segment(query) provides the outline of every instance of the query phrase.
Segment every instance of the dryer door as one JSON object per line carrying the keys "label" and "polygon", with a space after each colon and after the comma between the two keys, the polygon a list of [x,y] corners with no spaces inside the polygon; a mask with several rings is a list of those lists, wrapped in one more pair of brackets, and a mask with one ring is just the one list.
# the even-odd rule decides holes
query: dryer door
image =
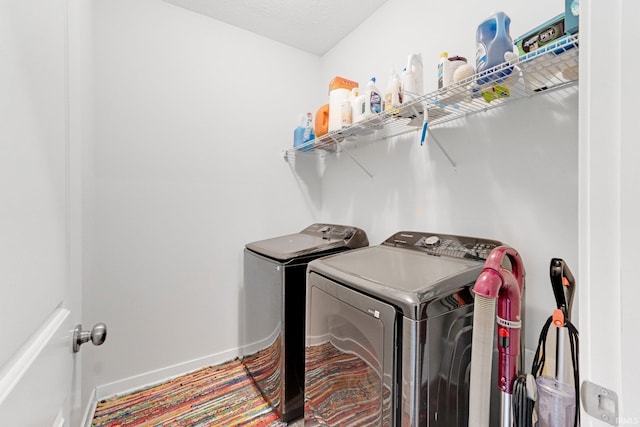
{"label": "dryer door", "polygon": [[396,373],[394,352],[396,340],[396,310],[390,305],[362,294],[310,271],[307,282],[307,307],[305,353],[305,422],[311,425],[317,424],[331,426],[390,426],[394,424],[395,393],[394,386]]}

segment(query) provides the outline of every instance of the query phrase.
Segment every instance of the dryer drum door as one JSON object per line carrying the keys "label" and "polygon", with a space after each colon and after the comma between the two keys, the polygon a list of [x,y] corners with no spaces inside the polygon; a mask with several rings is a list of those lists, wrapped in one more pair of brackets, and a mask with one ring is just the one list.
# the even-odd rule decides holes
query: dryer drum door
{"label": "dryer drum door", "polygon": [[311,271],[307,283],[307,309],[305,351],[305,422],[311,425],[316,424],[331,426],[391,426],[395,417],[393,410],[396,406],[393,385],[396,379],[394,353],[396,338],[396,311],[394,307],[343,286]]}

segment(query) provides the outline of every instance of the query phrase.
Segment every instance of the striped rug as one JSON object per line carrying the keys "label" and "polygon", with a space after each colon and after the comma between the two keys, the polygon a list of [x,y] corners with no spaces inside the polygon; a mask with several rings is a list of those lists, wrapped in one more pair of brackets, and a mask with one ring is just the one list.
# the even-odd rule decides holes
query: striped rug
{"label": "striped rug", "polygon": [[378,426],[391,427],[391,392],[383,383],[378,373],[361,358],[352,353],[344,352],[328,342],[317,346],[307,346],[305,350],[305,425],[318,426],[361,427]]}
{"label": "striped rug", "polygon": [[132,393],[100,401],[97,405],[92,427],[163,426],[198,427],[213,426],[279,427],[287,424],[278,421],[278,417],[264,400],[247,374],[240,361],[236,360],[217,366],[204,368],[153,387]]}

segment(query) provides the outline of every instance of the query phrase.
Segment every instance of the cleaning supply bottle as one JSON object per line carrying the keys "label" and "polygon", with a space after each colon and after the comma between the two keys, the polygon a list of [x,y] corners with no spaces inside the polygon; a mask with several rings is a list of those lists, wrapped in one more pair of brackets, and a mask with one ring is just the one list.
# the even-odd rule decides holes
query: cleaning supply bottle
{"label": "cleaning supply bottle", "polygon": [[298,120],[298,125],[294,130],[294,148],[297,148],[303,144],[304,142],[305,123],[306,123],[304,116],[300,113]]}
{"label": "cleaning supply bottle", "polygon": [[402,104],[402,97],[401,84],[400,79],[395,69],[393,67],[385,96],[384,109],[386,111],[390,111],[398,107]]}
{"label": "cleaning supply bottle", "polygon": [[421,54],[411,54],[408,59],[408,63],[405,69],[403,69],[401,80],[402,80],[402,84],[403,102],[405,103],[423,95],[423,82],[424,80],[422,58]]}
{"label": "cleaning supply bottle", "polygon": [[317,110],[315,118],[315,124],[314,126],[316,137],[320,137],[328,133],[329,108],[330,108],[329,104],[324,104]]}
{"label": "cleaning supply bottle", "polygon": [[340,105],[341,115],[341,120],[342,128],[346,127],[352,124],[352,103],[351,101],[352,95],[350,92],[347,97],[341,101]]}
{"label": "cleaning supply bottle", "polygon": [[[314,129],[313,126],[313,122],[312,113],[308,112],[306,117],[306,121],[303,136],[303,143],[306,143],[315,139]],[[310,146],[309,149],[311,148]]]}
{"label": "cleaning supply bottle", "polygon": [[438,65],[437,80],[438,78],[438,89],[440,89],[444,87],[445,86],[444,82],[445,68],[448,73],[448,53],[446,52],[442,52],[444,53],[441,53]]}
{"label": "cleaning supply bottle", "polygon": [[351,104],[352,102],[352,123],[357,123],[364,119],[367,111],[367,106],[368,104],[366,95],[360,92],[360,89],[356,87],[352,89]]}
{"label": "cleaning supply bottle", "polygon": [[491,69],[505,62],[505,53],[513,51],[513,43],[510,33],[510,18],[503,12],[497,12],[489,17],[481,23],[478,27],[476,35],[476,73],[480,74],[479,85],[494,80],[500,81],[512,72],[512,68],[508,67],[498,73],[491,73]]}
{"label": "cleaning supply bottle", "polygon": [[382,112],[382,97],[380,93],[375,84],[377,79],[373,76],[367,84],[367,93],[369,100],[369,112],[372,114],[376,114]]}
{"label": "cleaning supply bottle", "polygon": [[358,83],[355,81],[347,79],[343,77],[336,76],[329,82],[329,124],[328,128],[329,132],[340,130],[343,126],[343,107],[348,100],[352,90],[354,87],[358,87]]}
{"label": "cleaning supply bottle", "polygon": [[447,52],[443,52],[440,56],[440,60],[438,66],[438,90],[446,87],[453,83],[454,83],[454,74],[457,68],[461,66],[466,64],[466,58],[458,56],[449,57]]}

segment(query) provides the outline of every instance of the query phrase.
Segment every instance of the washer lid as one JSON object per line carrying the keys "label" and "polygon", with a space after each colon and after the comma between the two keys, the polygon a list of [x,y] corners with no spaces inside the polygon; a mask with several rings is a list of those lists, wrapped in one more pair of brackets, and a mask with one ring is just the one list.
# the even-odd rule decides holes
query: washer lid
{"label": "washer lid", "polygon": [[330,251],[339,248],[356,248],[369,245],[366,234],[363,230],[354,227],[329,224],[312,224],[300,232],[268,239],[247,244],[246,248],[252,251],[280,261],[287,261],[305,256]]}
{"label": "washer lid", "polygon": [[391,303],[400,308],[405,316],[415,319],[421,319],[425,314],[425,305],[437,298],[451,294],[469,284],[474,282],[481,271],[484,263],[477,260],[432,255],[422,252],[404,248],[380,245],[335,255],[312,261],[309,265],[309,270],[343,283],[349,287],[357,289]]}

